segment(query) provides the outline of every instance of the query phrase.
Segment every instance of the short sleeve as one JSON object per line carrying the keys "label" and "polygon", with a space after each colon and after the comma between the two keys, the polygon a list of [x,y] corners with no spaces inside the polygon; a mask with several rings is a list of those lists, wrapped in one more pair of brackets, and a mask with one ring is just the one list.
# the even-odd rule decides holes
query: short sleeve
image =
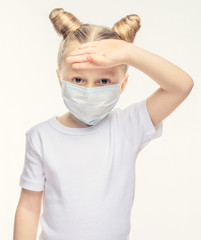
{"label": "short sleeve", "polygon": [[25,153],[24,164],[22,172],[20,178],[19,185],[23,188],[34,191],[40,191],[44,190],[44,185],[45,179],[44,168],[40,151],[39,150],[39,146],[38,148],[34,145],[30,135],[26,132],[26,140]]}
{"label": "short sleeve", "polygon": [[142,132],[142,136],[140,145],[138,150],[140,151],[152,140],[158,138],[162,135],[163,129],[163,121],[162,121],[155,126],[153,125],[152,121],[148,112],[147,106],[146,104],[147,98],[139,102],[138,115],[139,113],[139,120]]}
{"label": "short sleeve", "polygon": [[160,122],[158,125],[154,126],[148,112],[147,106],[146,104],[147,98],[137,102],[136,102],[130,105],[123,109],[119,108],[117,110],[114,114],[118,117],[117,118],[118,131],[121,132],[122,140],[124,141],[126,140],[133,150],[134,151],[139,153],[151,140],[155,139],[161,136],[162,134],[163,126],[163,122]]}

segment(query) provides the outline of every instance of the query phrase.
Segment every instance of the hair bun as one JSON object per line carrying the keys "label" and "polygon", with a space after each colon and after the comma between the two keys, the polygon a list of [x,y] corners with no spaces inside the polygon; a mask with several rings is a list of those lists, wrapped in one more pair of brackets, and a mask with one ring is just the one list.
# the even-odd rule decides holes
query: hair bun
{"label": "hair bun", "polygon": [[62,8],[55,8],[50,12],[49,17],[52,23],[54,28],[58,35],[62,35],[64,39],[72,32],[73,32],[79,28],[82,24],[74,15],[69,12],[64,11],[64,9]]}
{"label": "hair bun", "polygon": [[121,39],[131,43],[133,43],[135,36],[139,29],[140,29],[141,25],[140,17],[138,15],[134,14],[130,14],[125,17],[120,19],[119,21],[114,24],[112,28],[121,38]]}

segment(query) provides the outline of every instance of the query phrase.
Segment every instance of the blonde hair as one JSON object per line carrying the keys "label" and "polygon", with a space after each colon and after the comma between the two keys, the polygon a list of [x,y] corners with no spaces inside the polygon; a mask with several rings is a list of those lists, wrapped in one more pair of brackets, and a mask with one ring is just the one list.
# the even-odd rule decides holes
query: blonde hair
{"label": "blonde hair", "polygon": [[[84,24],[77,18],[71,13],[66,11],[62,8],[55,8],[50,12],[49,17],[57,34],[63,37],[59,47],[57,62],[59,72],[61,72],[63,63],[65,63],[65,59],[67,56],[66,51],[68,47],[72,43],[82,44],[93,41],[98,41],[104,39],[118,39],[126,41],[133,44],[137,31],[141,28],[140,20],[139,16],[135,14],[131,14],[126,16],[127,17],[122,18],[117,22],[110,28],[106,26],[91,24]],[[128,65],[123,64],[125,74],[128,69]]]}

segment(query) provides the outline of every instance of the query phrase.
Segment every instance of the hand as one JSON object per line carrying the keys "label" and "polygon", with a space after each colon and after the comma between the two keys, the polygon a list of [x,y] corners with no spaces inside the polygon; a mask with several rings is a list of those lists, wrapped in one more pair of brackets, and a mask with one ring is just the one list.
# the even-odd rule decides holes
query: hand
{"label": "hand", "polygon": [[77,50],[72,51],[68,57],[67,56],[66,61],[70,63],[71,61],[73,69],[74,68],[83,68],[87,69],[96,68],[107,68],[122,64],[125,64],[126,54],[130,45],[131,44],[123,40],[113,39],[102,39],[104,40],[90,42],[83,44],[80,45]]}

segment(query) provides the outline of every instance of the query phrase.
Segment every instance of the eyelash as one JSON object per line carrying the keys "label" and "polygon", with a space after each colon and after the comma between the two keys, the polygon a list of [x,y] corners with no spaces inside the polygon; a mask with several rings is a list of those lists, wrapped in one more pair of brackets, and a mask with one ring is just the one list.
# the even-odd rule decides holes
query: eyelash
{"label": "eyelash", "polygon": [[[72,78],[72,81],[75,82],[73,80],[76,79],[82,79],[78,77],[74,77],[76,78]],[[110,80],[108,79],[102,79],[99,81],[104,80],[106,80],[110,82]],[[109,82],[102,84],[105,85]],[[77,83],[77,82],[76,81],[76,83]],[[79,83],[78,82],[78,84],[79,84]]]}

